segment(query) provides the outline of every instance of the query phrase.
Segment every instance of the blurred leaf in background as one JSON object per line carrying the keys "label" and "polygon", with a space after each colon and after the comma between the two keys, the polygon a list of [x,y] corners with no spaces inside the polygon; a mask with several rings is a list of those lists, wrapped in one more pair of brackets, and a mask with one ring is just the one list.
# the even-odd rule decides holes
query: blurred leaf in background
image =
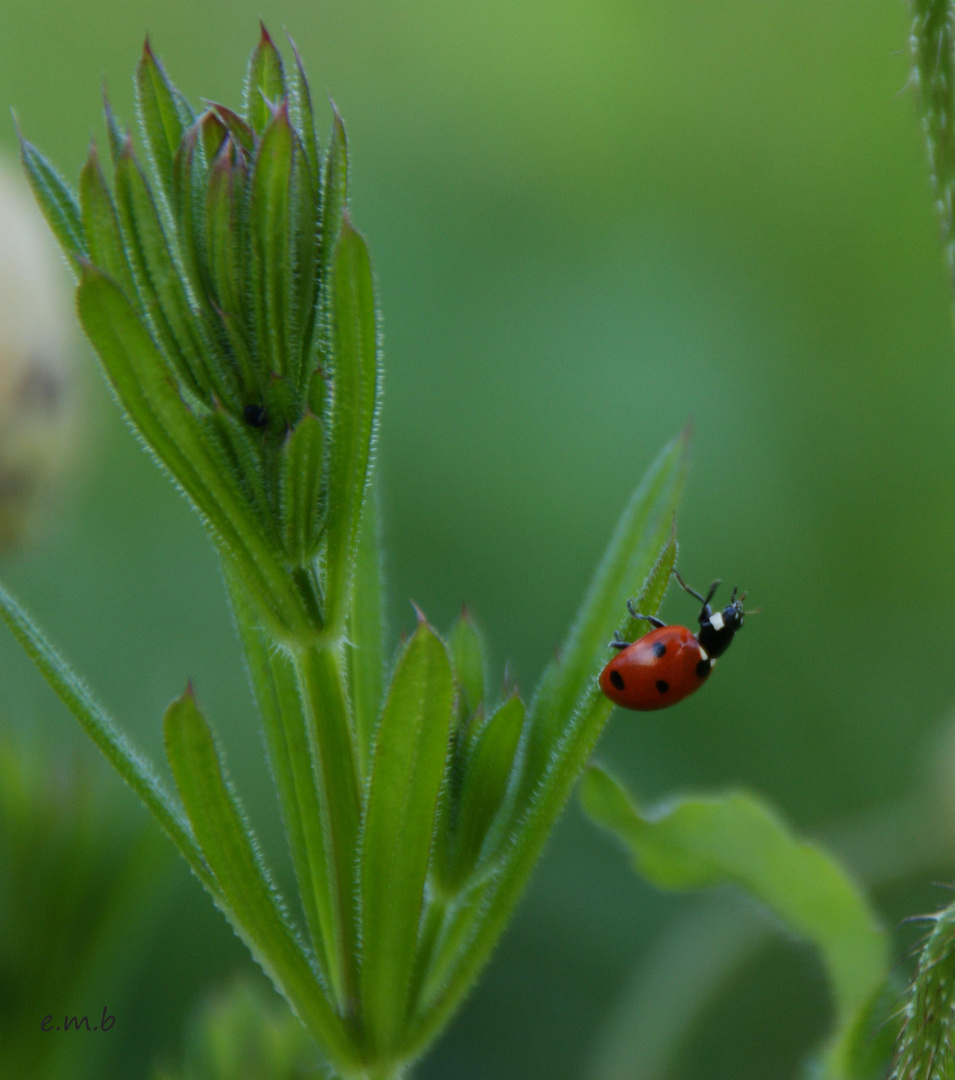
{"label": "blurred leaf in background", "polygon": [[153,1080],[316,1080],[323,1074],[312,1042],[305,1029],[271,988],[247,977],[237,977],[226,987],[207,997],[191,1018],[185,1038],[185,1049],[179,1066],[159,1068]]}
{"label": "blurred leaf in background", "polygon": [[[119,1045],[106,1026],[97,1031],[104,1016],[124,1015],[135,963],[139,960],[166,892],[161,878],[171,859],[165,841],[138,816],[133,822],[117,813],[116,801],[104,796],[101,771],[10,731],[6,723],[0,731],[0,1058],[5,1076],[45,1080],[77,1080],[109,1074]],[[66,1031],[70,1018],[87,1018],[74,1030]]]}

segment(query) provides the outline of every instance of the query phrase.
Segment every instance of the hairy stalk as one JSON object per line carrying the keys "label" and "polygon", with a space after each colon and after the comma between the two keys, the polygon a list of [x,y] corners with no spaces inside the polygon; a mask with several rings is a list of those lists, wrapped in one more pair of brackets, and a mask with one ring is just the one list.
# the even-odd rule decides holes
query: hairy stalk
{"label": "hairy stalk", "polygon": [[935,923],[921,951],[917,970],[903,1011],[904,1025],[898,1041],[896,1058],[891,1074],[891,1080],[949,1080],[955,1073],[955,951],[955,904],[930,918]]}
{"label": "hairy stalk", "polygon": [[918,98],[941,225],[941,236],[946,257],[955,287],[955,160],[955,68],[955,4],[950,0],[913,0],[912,7],[914,18],[911,36],[913,67],[912,77]]}

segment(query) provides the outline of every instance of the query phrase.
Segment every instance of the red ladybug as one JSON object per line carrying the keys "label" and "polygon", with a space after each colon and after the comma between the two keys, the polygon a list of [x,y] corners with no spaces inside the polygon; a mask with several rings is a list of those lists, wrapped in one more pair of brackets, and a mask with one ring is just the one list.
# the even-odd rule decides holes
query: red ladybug
{"label": "red ladybug", "polygon": [[736,632],[742,627],[745,615],[756,611],[745,612],[742,605],[746,593],[737,596],[737,588],[733,589],[729,605],[721,611],[711,611],[710,603],[720,583],[714,581],[705,597],[686,585],[674,568],[673,573],[682,588],[703,603],[699,618],[700,629],[696,635],[683,626],[667,625],[655,617],[638,614],[629,600],[627,606],[632,618],[647,620],[655,629],[635,642],[629,643],[621,639],[618,631],[609,646],[621,650],[600,673],[599,682],[602,692],[617,705],[633,710],[650,711],[668,707],[684,699],[702,686],[719,657],[727,650]]}

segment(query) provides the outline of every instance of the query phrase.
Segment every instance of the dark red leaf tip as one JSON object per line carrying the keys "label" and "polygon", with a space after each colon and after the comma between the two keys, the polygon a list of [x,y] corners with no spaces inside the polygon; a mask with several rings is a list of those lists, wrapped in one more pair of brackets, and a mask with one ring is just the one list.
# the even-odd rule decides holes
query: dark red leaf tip
{"label": "dark red leaf tip", "polygon": [[187,681],[186,689],[183,696],[195,701],[195,694],[194,687],[191,677]]}
{"label": "dark red leaf tip", "polygon": [[260,36],[259,47],[270,47],[274,49],[275,47],[274,43],[262,19],[260,17]]}

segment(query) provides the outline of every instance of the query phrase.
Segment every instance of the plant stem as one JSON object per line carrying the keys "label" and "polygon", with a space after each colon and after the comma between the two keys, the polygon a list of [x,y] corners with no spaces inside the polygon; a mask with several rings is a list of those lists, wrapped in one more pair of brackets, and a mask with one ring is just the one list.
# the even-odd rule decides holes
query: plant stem
{"label": "plant stem", "polygon": [[357,965],[358,947],[355,916],[357,895],[357,849],[361,802],[354,738],[350,725],[341,647],[336,644],[322,644],[295,651],[293,658],[303,710],[310,758],[319,796],[328,884],[332,905],[331,916],[333,935],[328,941],[330,949],[333,942],[338,952],[343,1002],[346,1014],[357,1014]]}

